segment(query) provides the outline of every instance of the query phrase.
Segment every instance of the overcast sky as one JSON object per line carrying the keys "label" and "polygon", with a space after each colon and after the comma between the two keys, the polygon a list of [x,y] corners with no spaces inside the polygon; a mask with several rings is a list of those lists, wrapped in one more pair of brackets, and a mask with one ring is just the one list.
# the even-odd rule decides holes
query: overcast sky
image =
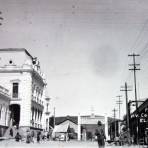
{"label": "overcast sky", "polygon": [[[118,110],[118,107],[115,102],[119,99],[115,96],[122,95],[123,104],[121,114],[125,114],[125,100],[124,93],[120,91],[120,87],[126,82],[133,87],[133,73],[128,70],[128,64],[132,63],[132,58],[128,57],[128,54],[135,52],[142,56],[136,58],[137,63],[140,63],[141,71],[137,71],[138,98],[144,98],[148,97],[147,88],[148,90],[148,51],[148,0],[64,0],[0,0],[0,10],[4,19],[0,28],[0,48],[26,48],[33,56],[37,56],[40,61],[42,70],[46,76],[48,84],[48,95],[52,98],[51,105],[52,113],[54,105],[56,108],[56,115],[77,115],[78,113],[85,114],[90,114],[93,107],[95,114],[100,115],[108,114],[113,115],[112,111],[115,106]],[[134,90],[129,94],[130,100],[134,99]]]}

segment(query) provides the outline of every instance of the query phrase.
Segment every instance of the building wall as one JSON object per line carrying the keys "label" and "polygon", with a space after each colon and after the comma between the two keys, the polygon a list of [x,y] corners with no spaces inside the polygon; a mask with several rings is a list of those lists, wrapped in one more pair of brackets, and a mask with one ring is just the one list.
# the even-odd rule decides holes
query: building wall
{"label": "building wall", "polygon": [[0,137],[4,135],[4,133],[9,125],[10,121],[9,118],[10,120],[9,116],[10,118],[9,114],[10,116],[9,107],[10,101],[10,97],[8,93],[8,90],[1,86],[0,87]]}
{"label": "building wall", "polygon": [[[19,104],[20,106],[20,119],[19,126],[22,127],[32,127],[41,129],[43,124],[42,122],[44,106],[44,97],[43,93],[45,84],[43,76],[40,70],[39,65],[33,64],[33,59],[31,55],[24,49],[9,49],[3,50],[5,49],[0,49],[0,55],[1,59],[0,68],[0,84],[6,87],[10,92],[12,98],[10,102],[11,106],[13,104]],[[13,98],[12,93],[13,83],[18,83],[19,85],[18,98]]]}
{"label": "building wall", "polygon": [[3,126],[8,126],[9,124],[9,112],[10,114],[9,110],[10,98],[7,97],[9,96],[3,95],[0,91],[0,125]]}

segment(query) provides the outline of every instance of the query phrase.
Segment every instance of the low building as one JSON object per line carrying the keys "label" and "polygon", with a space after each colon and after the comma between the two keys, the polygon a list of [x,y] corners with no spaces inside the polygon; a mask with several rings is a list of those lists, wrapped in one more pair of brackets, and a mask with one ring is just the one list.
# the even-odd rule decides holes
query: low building
{"label": "low building", "polygon": [[92,114],[90,115],[84,116],[80,116],[81,132],[81,139],[85,141],[86,140],[93,140],[95,137],[95,133],[98,126],[97,124],[99,120],[100,121],[101,121],[104,131],[105,131],[105,118],[106,117],[102,116]]}
{"label": "low building", "polygon": [[[137,110],[135,109],[132,113],[131,110],[131,106],[134,105],[135,107],[135,101],[130,101],[129,103],[130,119],[129,124],[130,122],[130,136],[133,137],[134,142],[137,143],[137,139],[138,137],[138,141],[142,141],[142,140],[146,143],[148,144],[147,140],[148,132],[148,99],[143,99],[145,100],[139,100],[138,102],[138,106]],[[138,132],[138,136],[137,138],[137,134]]]}
{"label": "low building", "polygon": [[[54,132],[58,131],[62,131],[63,128],[65,131],[64,130],[65,134],[67,129],[68,130],[69,128],[72,129],[73,133],[76,136],[73,136],[75,139],[87,141],[85,140],[94,140],[95,136],[95,134],[98,124],[97,126],[98,121],[101,121],[104,130],[106,134],[107,137],[108,135],[108,130],[105,129],[108,128],[107,122],[105,120],[105,116],[100,116],[92,114],[92,115],[75,116],[69,116],[59,117],[55,117],[55,125]],[[53,120],[53,116],[52,118],[51,116],[50,120]],[[51,122],[53,125],[53,121]]]}
{"label": "low building", "polygon": [[0,87],[0,137],[4,136],[4,134],[10,123],[10,110],[9,112],[10,98],[9,91],[5,88],[1,86]]}

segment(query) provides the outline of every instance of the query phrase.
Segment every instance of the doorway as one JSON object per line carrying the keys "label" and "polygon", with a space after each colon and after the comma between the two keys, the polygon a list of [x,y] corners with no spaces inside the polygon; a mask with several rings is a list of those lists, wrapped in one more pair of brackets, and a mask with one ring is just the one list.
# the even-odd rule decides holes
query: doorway
{"label": "doorway", "polygon": [[12,106],[11,104],[9,108],[11,113],[10,116],[10,118],[12,122],[12,126],[14,126],[19,127],[20,117],[20,105],[16,104],[12,104]]}

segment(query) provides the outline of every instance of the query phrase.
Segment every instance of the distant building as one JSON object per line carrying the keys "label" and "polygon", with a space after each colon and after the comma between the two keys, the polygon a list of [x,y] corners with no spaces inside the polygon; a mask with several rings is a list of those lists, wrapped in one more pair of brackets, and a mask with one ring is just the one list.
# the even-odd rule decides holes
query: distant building
{"label": "distant building", "polygon": [[[134,107],[136,103],[135,101],[129,101],[128,105],[129,107],[129,115],[130,113],[129,120],[130,136],[133,137],[134,143],[137,143],[137,139],[138,139],[140,143],[140,140],[144,140],[144,143],[147,144],[148,144],[147,135],[148,137],[148,98],[140,100],[138,100],[138,106],[137,110],[135,109],[134,111],[131,109],[133,105]],[[137,135],[137,125],[138,127],[138,138]]]}
{"label": "distant building", "polygon": [[23,129],[25,130],[30,129],[37,130],[41,130],[45,129],[46,131],[46,127],[45,116],[46,116],[45,111],[46,104],[45,95],[46,82],[44,76],[41,72],[40,68],[40,64],[37,58],[32,57],[29,52],[25,49],[19,49],[12,48],[8,49],[0,49],[0,84],[10,90],[11,97],[10,106],[11,116],[10,114],[11,122],[12,126],[18,126]]}
{"label": "distant building", "polygon": [[[54,132],[61,133],[62,133],[63,130],[66,134],[66,130],[68,131],[69,128],[72,129],[74,135],[73,137],[77,138],[79,140],[93,140],[95,137],[95,132],[97,128],[98,124],[97,126],[98,121],[101,121],[104,131],[106,132],[105,128],[108,128],[108,125],[106,125],[105,118],[105,116],[99,116],[92,114],[93,115],[79,116],[69,116],[59,117],[55,117],[55,125]],[[53,120],[52,117],[49,119]],[[107,135],[108,137],[108,133],[106,133]]]}
{"label": "distant building", "polygon": [[9,117],[10,117],[9,107],[10,103],[10,97],[9,93],[7,89],[1,86],[0,87],[0,136],[1,138],[4,134],[10,123]]}
{"label": "distant building", "polygon": [[84,116],[80,116],[81,132],[81,139],[83,140],[87,140],[91,139],[90,140],[94,139],[96,130],[98,126],[98,124],[97,126],[98,121],[102,121],[101,122],[105,133],[105,118],[104,116],[100,116],[92,114],[90,115]]}

